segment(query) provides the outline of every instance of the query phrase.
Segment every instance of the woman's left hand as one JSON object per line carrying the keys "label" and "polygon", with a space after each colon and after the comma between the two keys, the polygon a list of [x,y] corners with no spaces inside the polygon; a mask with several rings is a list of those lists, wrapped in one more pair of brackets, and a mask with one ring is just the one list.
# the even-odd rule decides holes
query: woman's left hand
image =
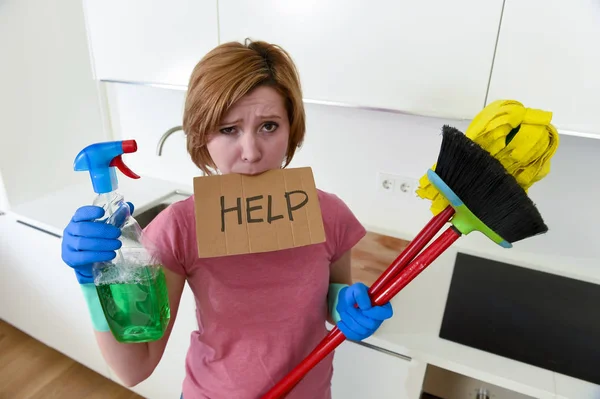
{"label": "woman's left hand", "polygon": [[[389,302],[382,306],[372,306],[370,298],[368,294],[368,287],[364,284],[359,282],[350,286],[342,288],[339,293],[338,302],[336,309],[340,316],[340,320],[336,325],[349,340],[360,341],[370,336],[379,328],[383,321],[393,316],[393,309]],[[358,303],[358,309],[354,306]]]}

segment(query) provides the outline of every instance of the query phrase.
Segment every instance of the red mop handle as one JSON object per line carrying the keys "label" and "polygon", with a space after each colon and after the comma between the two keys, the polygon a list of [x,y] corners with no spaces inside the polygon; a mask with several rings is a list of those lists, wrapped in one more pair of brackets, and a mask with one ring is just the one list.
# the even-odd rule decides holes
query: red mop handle
{"label": "red mop handle", "polygon": [[[410,243],[386,269],[371,286],[368,291],[373,306],[375,306],[374,298],[384,289],[387,284],[392,282],[395,277],[412,261],[433,238],[452,217],[455,213],[455,209],[448,205],[442,212],[432,218]],[[322,348],[328,349],[330,344],[329,340],[339,340],[342,335],[340,330],[335,326],[313,351],[320,352]],[[336,346],[344,340],[342,339]],[[354,305],[358,308],[358,304]]]}
{"label": "red mop handle", "polygon": [[448,205],[442,212],[432,218],[422,230],[417,235],[392,263],[379,277],[371,286],[368,291],[370,297],[373,298],[384,287],[407,265],[414,259],[417,255],[433,238],[452,217],[455,213],[455,209]]}
{"label": "red mop handle", "polygon": [[[455,213],[455,209],[448,205],[442,212],[432,218],[410,243],[369,288],[368,293],[373,305],[375,305],[374,299],[386,285],[392,281],[422,250],[452,217]],[[334,339],[334,334],[338,334],[339,331],[335,325],[334,327],[315,349],[317,352],[321,346],[327,345],[328,340]],[[356,303],[355,307],[359,307]]]}
{"label": "red mop handle", "polygon": [[[392,280],[384,287],[381,290],[372,301],[373,305],[380,306],[386,303],[397,294],[459,238],[461,237],[461,233],[452,226],[447,229],[424,251],[420,254]],[[317,364],[345,340],[343,333],[335,326],[325,339],[297,366],[276,385],[261,398],[264,399],[280,399],[285,395]]]}

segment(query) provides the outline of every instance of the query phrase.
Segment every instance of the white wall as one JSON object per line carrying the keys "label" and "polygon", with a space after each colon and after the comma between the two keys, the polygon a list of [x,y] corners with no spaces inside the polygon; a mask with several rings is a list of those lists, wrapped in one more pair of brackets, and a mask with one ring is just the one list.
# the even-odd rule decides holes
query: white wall
{"label": "white wall", "polygon": [[[291,166],[312,166],[319,188],[334,192],[346,201],[362,222],[371,230],[411,239],[431,217],[429,209],[430,202],[416,198],[391,197],[376,191],[376,175],[379,170],[419,179],[435,161],[439,150],[441,127],[445,122],[465,131],[470,121],[456,121],[318,105],[307,105],[307,138]],[[600,140],[564,136],[553,160],[551,174],[530,190],[530,195],[537,204],[551,230],[548,234],[517,243],[510,251],[503,250],[476,233],[462,239],[455,245],[490,253],[514,256],[537,255],[555,259],[564,258],[566,264],[577,261],[592,261],[600,258],[600,246],[594,244],[600,237],[597,227],[600,222],[600,210],[594,203],[600,195],[600,185],[595,172],[600,169]],[[192,177],[199,174],[187,156],[183,132],[175,133],[165,144],[162,160],[154,155],[156,144],[161,134],[171,127],[180,124],[185,92],[131,85],[110,85],[111,115],[117,137],[138,139],[140,143],[139,156],[130,156],[129,164],[135,164],[139,172],[192,185]]]}
{"label": "white wall", "polygon": [[192,191],[192,177],[203,173],[194,165],[187,154],[185,137],[182,131],[175,132],[164,143],[161,157],[156,156],[157,145],[162,134],[171,128],[182,124],[182,119],[185,93],[180,91],[126,84],[113,84],[106,84],[107,98],[114,139],[136,139],[138,146],[138,151],[134,154],[124,154],[123,161],[136,173],[173,181],[188,185]]}
{"label": "white wall", "polygon": [[0,165],[9,201],[13,205],[37,198],[41,195],[71,183],[84,181],[86,174],[73,172],[73,160],[81,148],[88,144],[105,139],[96,82],[93,78],[89,56],[81,0],[63,0],[56,2],[41,0],[1,0],[0,5]]}

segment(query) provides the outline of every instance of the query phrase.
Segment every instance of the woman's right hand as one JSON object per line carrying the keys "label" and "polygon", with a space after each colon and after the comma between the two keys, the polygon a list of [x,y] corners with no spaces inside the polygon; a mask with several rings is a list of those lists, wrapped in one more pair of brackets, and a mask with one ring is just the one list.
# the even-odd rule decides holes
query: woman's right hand
{"label": "woman's right hand", "polygon": [[101,207],[89,205],[80,207],[75,213],[71,220],[64,230],[62,241],[62,258],[64,262],[75,270],[77,279],[80,284],[93,283],[92,265],[96,262],[103,262],[113,260],[116,256],[116,250],[120,248],[122,244],[118,238],[121,233],[120,229],[112,225],[95,221],[104,216],[104,211]]}
{"label": "woman's right hand", "polygon": [[[159,340],[151,342],[131,344],[119,343],[109,331],[96,331],[95,335],[103,356],[111,369],[127,387],[133,387],[150,376],[158,364],[163,354],[176,319],[180,300],[185,284],[185,277],[166,268],[164,270],[169,300],[171,316],[168,327],[163,337]],[[92,265],[96,262],[110,261],[116,257],[116,250],[122,246],[119,239],[121,232],[116,226],[98,220],[104,216],[104,210],[97,206],[83,206],[76,211],[71,220],[64,230],[62,242],[62,258],[64,262],[75,270],[77,278],[80,284],[93,283]],[[133,214],[133,205],[128,201],[130,214]],[[124,218],[117,218],[116,223],[123,222]]]}

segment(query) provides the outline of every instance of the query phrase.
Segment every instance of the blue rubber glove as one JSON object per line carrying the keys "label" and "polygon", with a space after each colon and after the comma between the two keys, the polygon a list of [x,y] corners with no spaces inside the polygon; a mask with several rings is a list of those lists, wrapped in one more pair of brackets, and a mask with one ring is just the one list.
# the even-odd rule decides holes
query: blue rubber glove
{"label": "blue rubber glove", "polygon": [[[358,282],[352,285],[342,288],[339,293],[338,302],[336,309],[340,316],[340,320],[336,325],[349,340],[360,341],[370,336],[379,328],[383,321],[393,316],[393,309],[389,302],[382,306],[372,306],[370,298],[368,294],[368,287],[362,283]],[[358,308],[355,308],[355,304],[358,304]]]}
{"label": "blue rubber glove", "polygon": [[[103,262],[113,260],[116,256],[115,250],[120,248],[122,244],[118,239],[121,233],[120,229],[112,225],[94,220],[104,217],[104,210],[97,206],[83,206],[78,209],[64,230],[62,241],[62,258],[65,263],[74,269],[79,284],[93,283],[92,265],[96,262]],[[134,207],[128,202],[132,215]]]}

